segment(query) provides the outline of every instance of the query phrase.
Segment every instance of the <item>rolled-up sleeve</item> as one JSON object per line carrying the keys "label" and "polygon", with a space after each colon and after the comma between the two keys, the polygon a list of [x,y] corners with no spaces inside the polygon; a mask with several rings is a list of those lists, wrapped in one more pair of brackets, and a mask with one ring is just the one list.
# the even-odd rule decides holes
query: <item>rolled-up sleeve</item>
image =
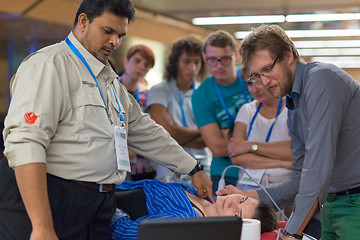
{"label": "rolled-up sleeve", "polygon": [[62,87],[59,80],[59,77],[53,63],[40,63],[37,59],[41,58],[41,54],[36,53],[30,57],[26,58],[11,81],[11,93],[12,97],[7,116],[5,120],[5,125],[3,133],[4,137],[5,149],[4,153],[8,160],[11,167],[15,167],[24,164],[38,162],[46,163],[46,150],[50,144],[50,140],[55,133],[61,113],[61,107],[63,104],[63,98]]}

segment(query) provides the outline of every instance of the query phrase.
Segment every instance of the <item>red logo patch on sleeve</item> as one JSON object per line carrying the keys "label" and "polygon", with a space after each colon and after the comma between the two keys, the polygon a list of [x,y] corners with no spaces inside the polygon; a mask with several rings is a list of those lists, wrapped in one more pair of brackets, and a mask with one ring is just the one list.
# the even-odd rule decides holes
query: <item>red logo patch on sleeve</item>
{"label": "red logo patch on sleeve", "polygon": [[30,113],[26,113],[24,116],[25,121],[26,123],[31,125],[35,123],[38,117],[34,112],[28,112]]}

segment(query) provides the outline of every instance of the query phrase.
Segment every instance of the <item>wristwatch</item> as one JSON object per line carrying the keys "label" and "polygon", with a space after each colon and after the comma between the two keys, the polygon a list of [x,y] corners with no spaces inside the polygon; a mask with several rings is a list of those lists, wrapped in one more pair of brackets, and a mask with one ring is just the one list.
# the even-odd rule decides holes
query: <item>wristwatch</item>
{"label": "wristwatch", "polygon": [[253,153],[256,153],[258,149],[258,144],[256,143],[252,145],[251,148]]}
{"label": "wristwatch", "polygon": [[282,230],[283,235],[290,238],[297,239],[301,240],[303,237],[302,235],[298,234],[291,234],[286,231],[287,230]]}
{"label": "wristwatch", "polygon": [[203,171],[204,167],[202,163],[198,162],[197,163],[194,168],[194,169],[187,175],[192,176],[196,173],[200,171]]}

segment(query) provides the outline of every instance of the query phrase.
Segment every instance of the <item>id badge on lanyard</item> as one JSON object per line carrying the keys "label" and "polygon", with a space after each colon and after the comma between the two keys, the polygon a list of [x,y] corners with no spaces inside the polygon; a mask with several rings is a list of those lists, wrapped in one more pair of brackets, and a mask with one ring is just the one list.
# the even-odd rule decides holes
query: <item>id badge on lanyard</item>
{"label": "id badge on lanyard", "polygon": [[77,48],[73,44],[68,37],[65,41],[70,48],[77,56],[83,63],[88,70],[94,80],[96,84],[105,107],[107,115],[111,125],[113,126],[115,139],[115,147],[116,153],[117,169],[119,170],[131,172],[128,152],[127,139],[126,129],[124,123],[124,118],[122,114],[120,104],[117,97],[114,89],[113,84],[111,86],[117,103],[119,108],[119,116],[121,123],[122,121],[122,126],[116,126],[111,119],[111,115],[110,114],[109,109],[105,101],[99,85],[97,80],[89,65],[85,59],[81,54]]}
{"label": "id badge on lanyard", "polygon": [[253,180],[255,180],[259,184],[264,174],[265,170],[266,169],[245,169],[247,172],[253,179],[252,181],[248,176],[247,174],[243,173],[240,170],[239,177],[239,184],[241,184],[253,186],[258,186]]}
{"label": "id badge on lanyard", "polygon": [[126,131],[125,127],[122,127],[114,125],[113,127],[114,131],[115,141],[115,146],[117,162],[117,169],[123,171],[131,172],[130,163],[128,152],[127,138]]}

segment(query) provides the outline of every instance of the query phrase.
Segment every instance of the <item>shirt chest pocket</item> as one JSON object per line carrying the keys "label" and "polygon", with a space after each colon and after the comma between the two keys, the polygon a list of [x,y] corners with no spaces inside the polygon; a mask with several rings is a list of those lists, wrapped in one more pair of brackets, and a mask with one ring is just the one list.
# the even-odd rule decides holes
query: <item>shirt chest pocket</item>
{"label": "shirt chest pocket", "polygon": [[83,93],[77,94],[72,97],[73,103],[74,133],[75,134],[79,135],[80,138],[87,139],[111,139],[113,135],[113,129],[109,121],[104,103],[100,95],[92,93],[87,92]]}

